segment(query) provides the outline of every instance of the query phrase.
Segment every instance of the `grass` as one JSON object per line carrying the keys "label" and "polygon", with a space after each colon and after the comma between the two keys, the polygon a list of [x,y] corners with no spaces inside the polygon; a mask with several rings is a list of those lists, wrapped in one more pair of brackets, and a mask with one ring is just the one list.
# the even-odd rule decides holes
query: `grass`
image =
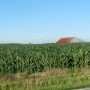
{"label": "grass", "polygon": [[75,88],[88,87],[90,86],[90,69],[88,68],[84,68],[82,69],[54,69],[43,72],[40,72],[32,74],[21,73],[5,75],[1,74],[3,75],[0,75],[0,90],[70,90]]}

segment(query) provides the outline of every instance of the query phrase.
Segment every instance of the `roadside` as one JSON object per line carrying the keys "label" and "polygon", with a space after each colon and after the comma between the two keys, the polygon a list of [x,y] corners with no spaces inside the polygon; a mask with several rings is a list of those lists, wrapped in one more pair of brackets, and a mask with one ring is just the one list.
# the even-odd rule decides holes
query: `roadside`
{"label": "roadside", "polygon": [[[84,69],[75,69],[77,70],[73,69],[54,69],[43,72],[40,72],[32,74],[28,74],[24,73],[22,74],[20,73],[8,75],[0,75],[0,89],[2,90],[6,90],[6,87],[9,90],[13,90],[13,88],[17,89],[18,90],[71,90],[75,88],[82,88],[89,87],[90,85],[90,70],[88,67],[87,69],[83,68]],[[87,89],[83,89],[86,90],[90,90],[89,88],[85,88]],[[76,89],[79,90],[83,90],[81,89]]]}
{"label": "roadside", "polygon": [[90,90],[90,88],[85,88],[83,89],[74,89],[77,90]]}

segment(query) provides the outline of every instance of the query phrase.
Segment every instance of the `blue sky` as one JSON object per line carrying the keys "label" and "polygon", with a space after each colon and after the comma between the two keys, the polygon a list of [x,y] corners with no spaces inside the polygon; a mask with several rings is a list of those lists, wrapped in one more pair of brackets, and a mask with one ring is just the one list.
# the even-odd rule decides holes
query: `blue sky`
{"label": "blue sky", "polygon": [[3,43],[12,42],[19,43],[17,42],[26,43],[30,42],[33,43],[45,43],[56,42],[59,38],[63,37],[72,36],[70,37],[75,36],[87,41],[90,41],[90,0],[0,0],[0,42]]}

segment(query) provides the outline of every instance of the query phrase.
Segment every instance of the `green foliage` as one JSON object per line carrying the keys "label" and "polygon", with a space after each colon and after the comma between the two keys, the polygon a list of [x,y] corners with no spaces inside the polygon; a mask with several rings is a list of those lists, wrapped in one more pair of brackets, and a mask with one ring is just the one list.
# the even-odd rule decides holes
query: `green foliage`
{"label": "green foliage", "polygon": [[89,67],[90,65],[90,43],[76,43],[72,44],[66,44],[62,45],[54,44],[36,44],[38,45],[28,44],[23,45],[21,44],[1,44],[0,47],[0,73],[17,73],[19,72],[32,73],[40,71],[43,71],[54,68],[72,68]]}

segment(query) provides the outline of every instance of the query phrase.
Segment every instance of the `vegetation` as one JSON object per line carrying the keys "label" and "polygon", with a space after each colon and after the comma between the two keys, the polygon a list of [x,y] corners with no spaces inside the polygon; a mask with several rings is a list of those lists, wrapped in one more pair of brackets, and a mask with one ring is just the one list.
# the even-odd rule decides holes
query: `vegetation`
{"label": "vegetation", "polygon": [[71,90],[75,88],[76,90],[76,88],[80,88],[89,87],[90,85],[90,70],[89,68],[77,69],[73,70],[73,73],[71,69],[62,69],[58,68],[60,69],[54,69],[39,73],[29,74],[24,74],[26,73],[21,74],[21,73],[5,75],[3,76],[4,75],[0,75],[0,90]]}
{"label": "vegetation", "polygon": [[90,65],[90,43],[78,43],[76,44],[67,44],[63,45],[53,44],[42,44],[34,45],[30,44],[26,45],[16,44],[3,44],[5,45],[1,44],[0,47],[0,73],[5,74],[16,73],[20,72],[18,73],[31,73],[44,71],[55,68],[72,68],[89,67]]}
{"label": "vegetation", "polygon": [[0,44],[0,90],[69,90],[73,88],[84,87],[90,86],[90,47],[90,43],[73,43],[71,44],[60,44],[62,45],[56,44],[36,44],[38,45],[30,44]]}

